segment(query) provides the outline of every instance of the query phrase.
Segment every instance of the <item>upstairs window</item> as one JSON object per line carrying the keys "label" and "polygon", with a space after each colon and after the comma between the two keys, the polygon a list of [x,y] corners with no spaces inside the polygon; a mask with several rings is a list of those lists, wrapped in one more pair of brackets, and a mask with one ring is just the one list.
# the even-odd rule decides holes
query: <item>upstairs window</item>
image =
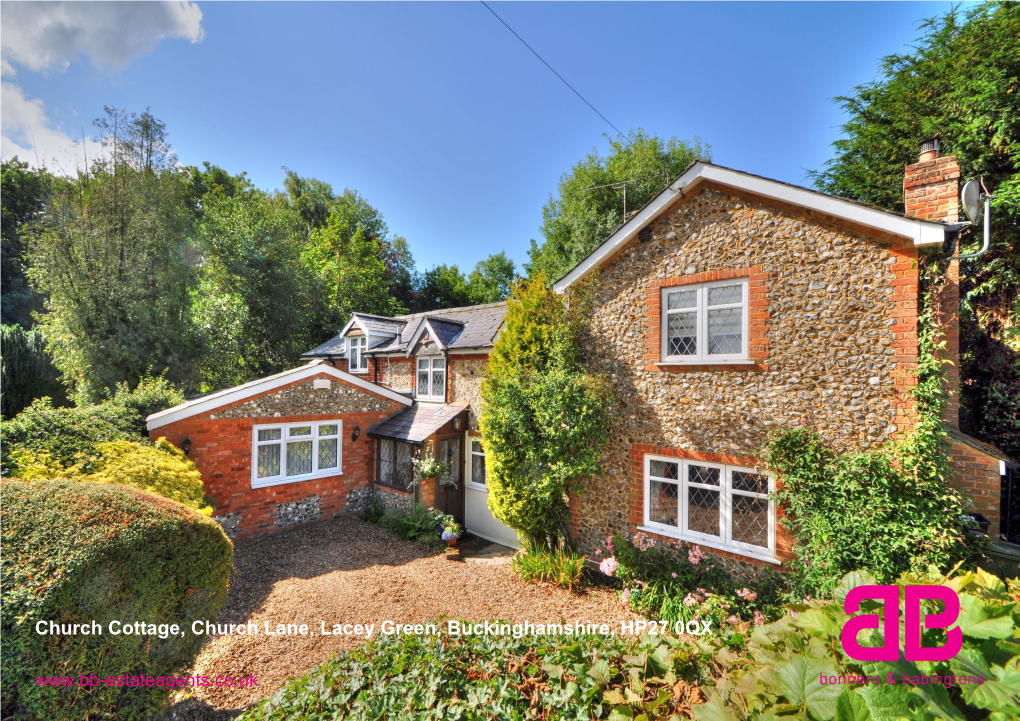
{"label": "upstairs window", "polygon": [[441,401],[445,400],[446,369],[446,359],[441,357],[418,357],[417,362],[417,372],[416,397],[422,399]]}
{"label": "upstairs window", "polygon": [[341,420],[269,425],[258,425],[254,427],[252,481],[253,488],[341,474],[341,468]]}
{"label": "upstairs window", "polygon": [[349,373],[365,373],[368,369],[368,359],[366,355],[368,340],[366,336],[353,336],[348,338]]}
{"label": "upstairs window", "polygon": [[748,359],[748,283],[746,278],[705,284],[668,287],[663,289],[661,302],[662,314],[662,361],[676,363],[705,363],[743,361]]}

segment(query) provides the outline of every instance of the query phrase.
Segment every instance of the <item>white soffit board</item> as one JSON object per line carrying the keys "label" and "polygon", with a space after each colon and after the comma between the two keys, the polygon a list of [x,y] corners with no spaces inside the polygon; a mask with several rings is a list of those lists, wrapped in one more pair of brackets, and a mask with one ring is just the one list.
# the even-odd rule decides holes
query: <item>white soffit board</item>
{"label": "white soffit board", "polygon": [[150,431],[188,417],[204,413],[320,374],[330,375],[341,381],[408,406],[412,405],[413,401],[407,397],[319,361],[314,361],[306,365],[184,403],[178,406],[147,416],[147,427]]}
{"label": "white soffit board", "polygon": [[692,191],[703,179],[765,197],[784,202],[911,239],[915,246],[937,245],[944,242],[946,228],[940,223],[907,218],[839,198],[698,161],[687,171],[587,257],[552,285],[557,292],[563,292],[573,283],[585,277],[625,246],[646,226],[686,192]]}

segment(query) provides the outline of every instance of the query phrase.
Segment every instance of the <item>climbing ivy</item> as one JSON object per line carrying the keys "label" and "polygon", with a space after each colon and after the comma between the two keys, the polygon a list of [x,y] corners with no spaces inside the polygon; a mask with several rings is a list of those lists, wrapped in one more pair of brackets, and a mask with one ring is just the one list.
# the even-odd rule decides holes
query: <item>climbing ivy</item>
{"label": "climbing ivy", "polygon": [[949,483],[949,440],[941,416],[946,403],[945,340],[938,298],[946,279],[940,260],[921,260],[922,307],[919,314],[917,383],[911,392],[917,408],[915,427],[903,441],[877,450],[839,455],[830,449],[819,434],[808,428],[789,429],[769,436],[760,455],[780,480],[776,498],[786,513],[783,523],[796,539],[795,579],[803,592],[817,595],[831,592],[841,577],[853,570],[867,570],[885,584],[906,571],[919,572],[934,564],[944,571],[959,561],[970,561],[982,551],[974,538],[961,496]]}

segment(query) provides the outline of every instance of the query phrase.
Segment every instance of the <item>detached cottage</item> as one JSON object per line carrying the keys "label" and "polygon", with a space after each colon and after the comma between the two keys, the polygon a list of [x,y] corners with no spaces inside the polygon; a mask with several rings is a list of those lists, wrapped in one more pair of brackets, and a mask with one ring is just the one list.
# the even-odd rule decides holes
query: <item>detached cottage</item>
{"label": "detached cottage", "polygon": [[[583,349],[589,368],[610,378],[615,396],[603,477],[590,480],[571,505],[571,529],[582,550],[591,552],[609,533],[642,531],[658,538],[690,540],[738,564],[780,564],[793,553],[770,495],[774,480],[756,471],[755,450],[772,427],[812,425],[841,451],[871,449],[910,432],[917,415],[910,394],[917,362],[918,258],[921,253],[952,253],[958,231],[958,164],[928,148],[904,176],[905,216],[699,161],[553,286],[561,292],[594,275],[597,302]],[[389,318],[355,314],[338,336],[307,353],[298,369],[193,401],[149,418],[150,433],[181,445],[187,438],[221,521],[238,538],[364,508],[369,493],[377,492],[387,505],[410,503],[414,496],[463,520],[470,532],[513,545],[515,534],[492,517],[487,505],[483,441],[478,435],[480,385],[506,309],[503,303]],[[1001,480],[1008,458],[958,431],[958,375],[954,364],[949,381],[952,397],[946,419],[953,438],[954,480],[998,536]],[[450,464],[450,474],[434,485],[411,487],[411,460],[423,447]],[[958,365],[958,266],[953,260],[943,311],[948,324],[948,357]]]}

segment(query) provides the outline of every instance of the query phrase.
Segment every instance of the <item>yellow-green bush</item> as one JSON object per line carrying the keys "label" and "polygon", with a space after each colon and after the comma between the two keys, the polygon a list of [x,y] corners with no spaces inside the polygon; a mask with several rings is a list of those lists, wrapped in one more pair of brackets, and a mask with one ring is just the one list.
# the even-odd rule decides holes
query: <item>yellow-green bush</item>
{"label": "yellow-green bush", "polygon": [[154,446],[127,440],[115,440],[96,444],[95,451],[98,458],[90,458],[87,465],[79,464],[66,468],[45,451],[18,450],[12,454],[18,477],[25,480],[38,480],[64,478],[77,481],[120,484],[149,492],[173,500],[208,516],[212,514],[212,509],[206,501],[200,472],[184,453],[161,437]]}

